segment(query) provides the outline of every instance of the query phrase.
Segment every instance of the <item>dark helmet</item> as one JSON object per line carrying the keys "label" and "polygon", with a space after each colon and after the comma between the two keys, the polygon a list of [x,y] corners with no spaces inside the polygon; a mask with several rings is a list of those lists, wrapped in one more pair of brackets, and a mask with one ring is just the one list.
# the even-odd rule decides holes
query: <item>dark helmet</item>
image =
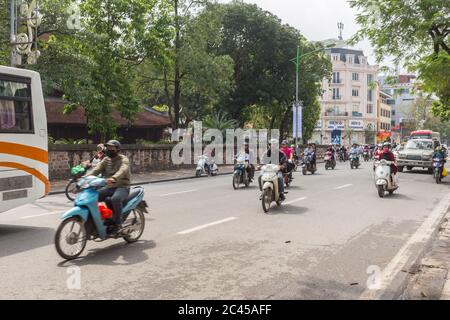
{"label": "dark helmet", "polygon": [[109,141],[104,145],[107,146],[111,146],[115,147],[119,150],[121,149],[121,145],[119,141],[115,140],[111,140]]}

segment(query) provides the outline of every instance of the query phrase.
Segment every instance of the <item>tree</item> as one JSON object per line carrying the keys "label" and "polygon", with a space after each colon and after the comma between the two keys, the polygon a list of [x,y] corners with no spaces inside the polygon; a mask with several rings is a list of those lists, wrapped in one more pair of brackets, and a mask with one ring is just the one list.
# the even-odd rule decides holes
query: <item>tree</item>
{"label": "tree", "polygon": [[[221,40],[220,33],[220,17],[217,11],[200,9],[210,6],[207,1],[168,1],[171,12],[170,16],[173,29],[172,40],[167,42],[162,56],[156,59],[150,59],[138,70],[139,74],[137,87],[140,95],[153,105],[164,104],[168,106],[173,128],[186,127],[192,120],[199,120],[210,114],[221,96],[226,95],[231,88],[232,84],[233,62],[229,56],[218,54],[213,49],[219,45]],[[197,10],[197,15],[192,14],[193,7]]]}
{"label": "tree", "polygon": [[[220,106],[242,125],[253,121],[253,114],[257,115],[259,121],[267,115],[270,119],[267,124],[269,129],[279,128],[282,135],[286,135],[291,125],[291,106],[294,99],[295,89],[295,68],[291,61],[296,55],[298,45],[303,54],[319,48],[308,43],[298,30],[281,23],[280,19],[256,6],[238,1],[234,1],[228,4],[217,5],[211,8],[222,11],[222,45],[217,49],[219,53],[231,56],[234,62],[234,87],[230,94],[223,97]],[[320,108],[316,97],[322,94],[320,81],[331,74],[331,62],[322,54],[316,53],[303,60],[301,66],[300,98],[305,105],[304,132],[305,136],[310,136],[318,118]]]}
{"label": "tree", "polygon": [[423,84],[423,88],[429,92],[434,92],[440,98],[440,102],[436,104],[434,111],[444,119],[449,119],[450,111],[450,103],[449,99],[450,85],[448,74],[450,67],[450,2],[446,0],[411,0],[407,1],[389,0],[350,0],[351,7],[361,9],[356,19],[361,26],[361,30],[353,37],[353,41],[357,42],[364,38],[368,38],[374,47],[377,58],[380,62],[386,56],[393,56],[397,64],[402,63],[411,69],[419,72],[419,77]]}
{"label": "tree", "polygon": [[0,0],[0,8],[5,8],[0,11],[0,65],[9,65],[10,63],[11,52],[10,41],[10,31],[8,27],[8,23],[6,23],[9,18],[9,4],[9,0]]}

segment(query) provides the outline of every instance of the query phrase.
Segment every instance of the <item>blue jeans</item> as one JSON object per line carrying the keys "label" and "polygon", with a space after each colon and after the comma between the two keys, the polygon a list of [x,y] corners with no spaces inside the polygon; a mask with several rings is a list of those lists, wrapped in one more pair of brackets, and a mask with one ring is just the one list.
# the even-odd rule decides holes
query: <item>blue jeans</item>
{"label": "blue jeans", "polygon": [[122,224],[122,218],[123,204],[127,199],[129,195],[129,188],[122,188],[124,187],[116,188],[109,188],[105,187],[99,190],[99,202],[102,202],[106,200],[107,204],[111,204],[113,212],[113,219],[115,224],[118,225]]}

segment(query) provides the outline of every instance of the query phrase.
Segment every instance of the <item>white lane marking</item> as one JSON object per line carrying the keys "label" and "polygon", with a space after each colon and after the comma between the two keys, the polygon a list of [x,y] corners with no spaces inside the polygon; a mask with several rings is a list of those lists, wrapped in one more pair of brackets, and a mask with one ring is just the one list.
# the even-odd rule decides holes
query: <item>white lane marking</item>
{"label": "white lane marking", "polygon": [[300,198],[283,203],[287,205],[291,204],[301,201],[308,199],[306,198],[308,197],[304,197]]}
{"label": "white lane marking", "polygon": [[56,211],[52,212],[46,213],[35,215],[25,216],[18,218],[22,220],[27,219],[39,217],[53,215],[59,214],[63,214],[64,211]]}
{"label": "white lane marking", "polygon": [[216,225],[224,223],[238,219],[235,217],[230,217],[228,218],[210,223],[206,224],[196,227],[179,232],[178,233],[179,235],[183,235],[187,234],[200,230]]}
{"label": "white lane marking", "polygon": [[169,196],[182,194],[195,192],[199,190],[197,189],[192,189],[194,190],[190,190],[178,192],[171,193],[160,195],[160,197],[167,197]]}
{"label": "white lane marking", "polygon": [[395,278],[398,273],[402,270],[411,258],[413,254],[418,254],[413,250],[420,245],[425,245],[427,241],[432,235],[446,214],[448,209],[450,206],[450,193],[445,197],[444,197],[424,222],[409,239],[381,273],[380,284],[377,289],[373,290],[367,289],[362,294],[359,299],[368,300],[380,299],[380,298]]}
{"label": "white lane marking", "polygon": [[353,186],[353,184],[345,184],[347,185],[340,186],[335,188],[335,190],[338,190],[350,187],[351,186]]}

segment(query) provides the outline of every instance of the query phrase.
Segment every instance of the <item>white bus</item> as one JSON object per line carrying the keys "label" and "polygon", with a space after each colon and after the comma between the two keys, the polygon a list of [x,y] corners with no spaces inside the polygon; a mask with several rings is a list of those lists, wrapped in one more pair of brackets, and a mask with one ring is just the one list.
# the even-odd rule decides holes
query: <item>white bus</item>
{"label": "white bus", "polygon": [[0,66],[0,212],[8,210],[46,196],[50,190],[50,185],[48,175],[48,143],[46,114],[40,76],[37,72],[26,70]]}

